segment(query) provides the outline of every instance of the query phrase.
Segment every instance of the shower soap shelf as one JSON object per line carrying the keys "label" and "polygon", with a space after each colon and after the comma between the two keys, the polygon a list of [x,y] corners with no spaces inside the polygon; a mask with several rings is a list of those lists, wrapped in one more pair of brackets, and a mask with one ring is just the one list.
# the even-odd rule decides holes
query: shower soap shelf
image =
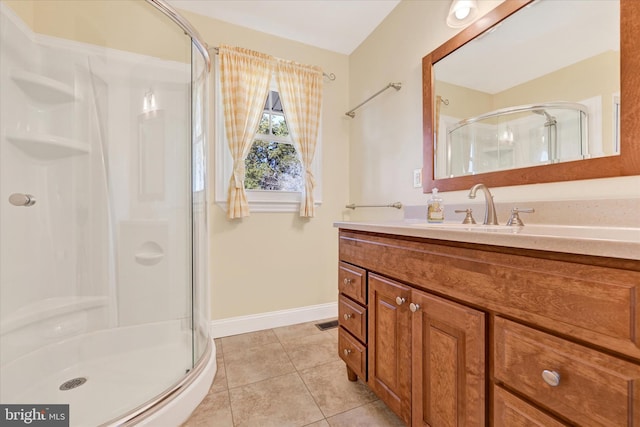
{"label": "shower soap shelf", "polygon": [[48,104],[60,104],[72,102],[78,100],[75,94],[73,86],[64,83],[54,79],[26,71],[21,70],[19,71],[13,70],[11,77],[21,90],[32,99],[41,103]]}
{"label": "shower soap shelf", "polygon": [[7,140],[29,156],[42,160],[55,160],[90,153],[90,146],[83,142],[76,140],[50,135],[25,132],[10,133],[6,135]]}

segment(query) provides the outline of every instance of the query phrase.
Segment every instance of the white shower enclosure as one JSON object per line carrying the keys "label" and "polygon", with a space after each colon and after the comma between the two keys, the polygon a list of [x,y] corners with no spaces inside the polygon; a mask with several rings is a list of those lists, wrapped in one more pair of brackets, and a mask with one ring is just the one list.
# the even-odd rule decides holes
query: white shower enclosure
{"label": "white shower enclosure", "polygon": [[211,342],[207,329],[208,307],[206,263],[206,200],[205,157],[208,55],[161,6],[161,0],[21,1],[1,0],[0,9],[0,404],[68,404],[71,426],[89,426],[135,423],[148,417],[156,402],[178,394],[212,355]]}

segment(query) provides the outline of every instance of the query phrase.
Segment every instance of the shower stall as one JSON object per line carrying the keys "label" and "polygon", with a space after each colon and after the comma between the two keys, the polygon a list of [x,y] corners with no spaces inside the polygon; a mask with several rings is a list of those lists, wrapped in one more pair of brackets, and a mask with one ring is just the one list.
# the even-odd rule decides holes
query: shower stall
{"label": "shower stall", "polygon": [[180,425],[207,392],[215,372],[215,349],[208,333],[207,233],[206,222],[206,148],[209,58],[204,44],[190,25],[162,0],[104,0],[78,1],[0,0],[0,405],[68,405],[70,426],[129,425]]}

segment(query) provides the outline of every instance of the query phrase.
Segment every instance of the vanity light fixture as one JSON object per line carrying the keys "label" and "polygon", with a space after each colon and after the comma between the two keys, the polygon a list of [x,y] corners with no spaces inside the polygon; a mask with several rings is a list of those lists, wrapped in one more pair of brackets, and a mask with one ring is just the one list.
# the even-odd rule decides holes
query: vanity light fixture
{"label": "vanity light fixture", "polygon": [[477,0],[453,0],[447,17],[447,26],[454,28],[461,28],[466,26],[475,20],[478,15],[478,11]]}

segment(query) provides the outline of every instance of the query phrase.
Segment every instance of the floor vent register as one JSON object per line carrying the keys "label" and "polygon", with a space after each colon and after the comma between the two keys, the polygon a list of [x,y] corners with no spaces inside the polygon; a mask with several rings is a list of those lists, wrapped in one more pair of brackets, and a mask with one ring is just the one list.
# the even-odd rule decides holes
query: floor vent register
{"label": "floor vent register", "polygon": [[332,320],[334,321],[329,321],[316,324],[315,326],[322,331],[338,327],[338,321],[336,320]]}

